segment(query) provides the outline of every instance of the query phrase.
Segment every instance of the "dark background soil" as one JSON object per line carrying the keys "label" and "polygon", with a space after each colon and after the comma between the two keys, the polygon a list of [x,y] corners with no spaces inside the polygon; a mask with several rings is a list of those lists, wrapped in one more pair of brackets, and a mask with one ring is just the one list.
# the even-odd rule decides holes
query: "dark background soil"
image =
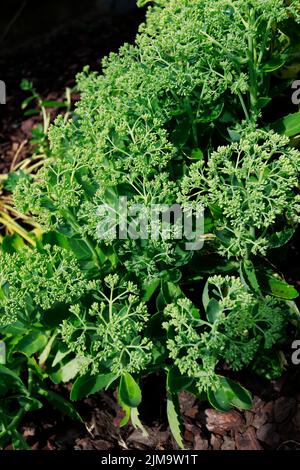
{"label": "dark background soil", "polygon": [[[37,118],[25,118],[19,105],[26,96],[19,86],[23,78],[32,80],[39,93],[46,99],[58,99],[62,97],[66,86],[71,87],[75,86],[75,76],[87,63],[95,70],[99,70],[101,58],[112,51],[116,51],[126,41],[133,42],[138,27],[144,16],[144,11],[135,9],[131,0],[122,2],[129,11],[120,13],[121,0],[92,0],[84,2],[76,0],[52,1],[28,0],[24,2],[17,0],[3,2],[4,7],[0,23],[0,77],[7,85],[7,105],[0,105],[0,172],[8,171],[12,160],[21,145],[25,142],[22,156],[31,151],[28,142],[31,127],[37,122]],[[208,407],[207,403],[200,403],[191,395],[183,393],[180,398],[185,427],[184,439],[187,448],[197,450],[219,449],[226,450],[291,449],[300,447],[300,368],[290,365],[280,380],[269,382],[246,372],[239,378],[242,384],[250,389],[255,397],[252,411],[243,413],[237,411],[221,414]],[[76,424],[46,406],[43,410],[28,415],[22,426],[24,435],[33,449],[61,450],[66,449],[150,449],[164,450],[177,448],[166,425],[164,378],[160,374],[145,378],[143,386],[143,405],[141,409],[141,418],[150,436],[145,437],[130,426],[120,430],[118,426],[121,415],[112,393],[100,393],[78,404],[78,408],[84,420],[84,424]],[[285,274],[288,281],[300,286],[298,236],[290,248],[283,254],[280,267]],[[67,388],[60,391],[68,397]],[[79,99],[78,95],[74,94],[74,100]]]}
{"label": "dark background soil", "polygon": [[[50,0],[27,0],[26,5],[9,29],[3,41],[0,34],[0,80],[5,81],[7,92],[7,105],[0,105],[0,171],[4,171],[16,150],[19,143],[28,138],[32,120],[26,122],[20,105],[28,95],[19,88],[22,79],[31,80],[43,98],[56,99],[62,97],[66,87],[74,87],[76,74],[87,64],[94,70],[100,70],[102,58],[112,51],[117,51],[124,42],[133,42],[138,27],[144,16],[144,11],[134,8],[132,0],[90,0],[83,2],[71,0],[56,1]],[[5,1],[3,6],[8,5],[6,12],[1,18],[2,26],[5,19],[8,23],[23,2],[17,0],[13,2]],[[124,14],[124,4],[129,10]],[[61,5],[56,10],[55,4]],[[79,98],[74,94],[74,99]]]}

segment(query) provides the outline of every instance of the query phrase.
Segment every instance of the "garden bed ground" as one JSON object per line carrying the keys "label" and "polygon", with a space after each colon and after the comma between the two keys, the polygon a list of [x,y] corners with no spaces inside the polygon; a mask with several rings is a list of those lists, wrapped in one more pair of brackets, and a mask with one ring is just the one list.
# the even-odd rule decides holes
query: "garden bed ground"
{"label": "garden bed ground", "polygon": [[[248,386],[254,395],[254,405],[251,411],[244,412],[232,411],[225,413],[220,413],[197,401],[192,395],[185,393],[181,395],[181,406],[184,418],[185,429],[184,436],[186,448],[194,450],[245,450],[280,449],[285,450],[300,449],[300,408],[299,371],[290,369],[280,380],[268,383],[253,376],[241,378],[244,385]],[[161,413],[163,398],[157,390],[164,390],[160,377],[149,377],[147,385],[152,397],[145,395],[140,415],[150,436],[144,437],[141,432],[129,426],[121,430],[118,427],[120,413],[113,396],[104,391],[80,403],[78,407],[85,421],[84,425],[77,425],[46,409],[27,418],[23,426],[23,433],[33,449],[56,450],[104,450],[113,449],[168,450],[177,448],[166,425],[166,417]]]}
{"label": "garden bed ground", "polygon": [[[19,105],[24,97],[19,85],[22,78],[31,79],[42,96],[48,99],[58,99],[62,97],[66,86],[73,87],[75,74],[86,64],[90,64],[92,69],[97,69],[101,57],[118,48],[124,41],[132,41],[143,13],[111,18],[88,14],[80,23],[73,21],[55,33],[43,36],[40,41],[14,51],[0,59],[0,78],[6,81],[8,94],[6,106],[1,106],[0,149],[0,172],[6,172],[15,158],[21,159],[30,153],[29,138],[31,129],[39,118],[24,118]],[[300,448],[300,368],[290,366],[282,378],[271,383],[245,373],[237,378],[254,394],[254,405],[252,411],[242,413],[235,411],[221,414],[196,401],[190,394],[181,394],[181,405],[184,417],[186,447],[195,450],[224,449],[289,449]],[[152,376],[147,379],[141,416],[149,434],[147,438],[129,426],[119,431],[120,412],[112,394],[100,393],[78,404],[85,424],[75,424],[47,408],[27,416],[22,428],[24,436],[33,449],[61,450],[66,449],[172,449],[177,447],[168,430],[164,413],[164,389],[161,376]],[[297,238],[280,267],[289,281],[300,287],[300,257]],[[75,93],[74,100],[79,98]]]}

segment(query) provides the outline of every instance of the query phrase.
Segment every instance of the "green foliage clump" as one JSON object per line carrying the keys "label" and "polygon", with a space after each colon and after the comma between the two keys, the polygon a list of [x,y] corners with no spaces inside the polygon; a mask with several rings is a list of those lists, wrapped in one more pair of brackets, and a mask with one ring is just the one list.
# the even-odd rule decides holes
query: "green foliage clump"
{"label": "green foliage clump", "polygon": [[105,371],[114,373],[117,377],[121,376],[124,372],[137,373],[144,370],[151,361],[152,357],[151,352],[152,347],[151,342],[146,338],[141,338],[140,334],[144,329],[149,317],[146,305],[139,300],[137,287],[130,281],[124,286],[118,286],[118,275],[109,275],[104,280],[107,293],[97,289],[95,296],[99,301],[94,303],[83,313],[79,304],[71,307],[72,318],[63,321],[61,331],[62,337],[70,349],[78,356],[83,356],[87,359],[83,373],[90,369],[92,374],[100,373]]}
{"label": "green foliage clump", "polygon": [[269,297],[258,299],[252,294],[247,292],[240,279],[228,276],[213,276],[208,279],[206,287],[207,297],[204,302],[207,320],[203,319],[195,308],[192,302],[185,298],[181,298],[174,304],[168,305],[165,311],[168,321],[163,324],[168,332],[167,346],[170,352],[170,356],[182,374],[195,379],[199,393],[212,389],[217,391],[220,386],[220,378],[216,373],[216,368],[220,361],[224,361],[234,370],[238,370],[252,362],[256,356],[271,348],[281,337],[283,329],[291,316],[287,305],[273,298]]}
{"label": "green foliage clump", "polygon": [[[78,78],[78,86],[83,96],[77,107],[76,118],[65,123],[62,116],[50,132],[53,153],[60,157],[49,163],[40,173],[37,184],[33,185],[25,181],[18,188],[14,199],[22,211],[31,211],[46,229],[56,229],[65,226],[74,233],[96,239],[97,209],[101,204],[114,204],[118,197],[125,195],[136,203],[148,205],[160,202],[171,204],[176,202],[176,188],[187,171],[196,149],[209,150],[217,127],[234,125],[244,117],[249,124],[256,120],[266,102],[269,77],[264,71],[270,58],[272,63],[269,67],[275,69],[280,61],[283,38],[272,23],[283,20],[296,9],[291,4],[287,10],[280,0],[268,2],[254,1],[251,6],[242,1],[226,1],[202,2],[168,1],[164,8],[156,7],[149,9],[147,21],[141,28],[135,46],[125,45],[118,54],[112,54],[103,62],[104,74],[88,73],[88,67]],[[133,252],[134,258],[125,261],[136,271],[149,262],[158,273],[162,268],[160,263],[150,263],[151,259],[163,259],[167,264],[180,263],[175,248],[165,244],[163,251],[150,241],[139,248],[125,247],[125,253]],[[278,58],[270,57],[270,45],[279,43]]]}
{"label": "green foliage clump", "polygon": [[52,248],[48,245],[45,245],[42,252],[33,252],[25,249],[22,253],[7,254],[7,252],[0,255],[0,284],[1,288],[0,295],[1,323],[3,325],[12,323],[16,320],[30,321],[33,317],[36,321],[40,314],[54,307],[57,302],[71,304],[82,296],[85,291],[85,283],[84,276],[73,254],[56,246]]}
{"label": "green foliage clump", "polygon": [[[20,210],[31,213],[42,226],[45,233],[37,238],[37,248],[29,253],[13,239],[6,239],[3,245],[2,291],[0,301],[2,335],[8,346],[8,366],[15,371],[13,332],[22,325],[17,352],[26,356],[26,366],[43,381],[72,382],[71,399],[76,400],[116,383],[118,400],[125,413],[122,425],[131,418],[134,425],[142,429],[137,409],[141,401],[140,382],[144,375],[159,371],[166,372],[168,422],[180,446],[177,393],[186,389],[221,410],[252,407],[248,391],[224,375],[224,364],[236,371],[246,367],[270,376],[283,370],[282,362],[267,361],[274,351],[274,358],[286,336],[287,323],[294,330],[298,311],[293,301],[299,293],[276,272],[272,251],[285,245],[292,237],[299,221],[299,151],[291,147],[289,137],[298,134],[294,127],[288,128],[291,118],[272,123],[267,120],[266,106],[273,106],[273,98],[291,85],[284,79],[277,89],[270,75],[288,62],[292,40],[284,31],[294,31],[299,20],[298,2],[277,0],[169,0],[160,0],[148,9],[146,24],[141,25],[135,45],[126,45],[103,61],[103,73],[90,72],[88,67],[77,77],[81,98],[71,119],[58,118],[50,130],[51,156],[32,181],[21,179],[15,190],[15,203]],[[154,205],[204,206],[204,232],[196,235],[204,240],[203,250],[187,250],[183,239],[177,239],[175,223],[170,230],[172,236],[166,240],[161,229],[156,239],[116,239],[110,232],[104,241],[99,235],[99,226],[105,219],[104,207],[109,206],[122,217],[119,201],[126,196],[129,209],[139,204],[144,209],[137,226]],[[2,433],[13,435],[8,423]],[[36,392],[46,394],[43,387]]]}
{"label": "green foliage clump", "polygon": [[299,181],[299,174],[300,156],[298,151],[288,146],[289,138],[274,133],[260,130],[244,133],[239,141],[227,146],[220,147],[209,156],[207,162],[202,160],[190,166],[188,174],[182,179],[182,201],[203,201],[211,212],[216,213],[216,234],[220,243],[219,250],[221,254],[241,258],[259,254],[265,255],[273,245],[272,235],[280,225],[285,232],[294,227],[299,222],[300,196],[297,192]]}

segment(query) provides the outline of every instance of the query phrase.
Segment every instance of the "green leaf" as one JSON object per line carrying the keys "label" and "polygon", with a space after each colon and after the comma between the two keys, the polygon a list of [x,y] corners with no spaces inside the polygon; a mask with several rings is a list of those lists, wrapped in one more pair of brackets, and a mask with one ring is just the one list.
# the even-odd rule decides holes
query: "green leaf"
{"label": "green leaf", "polygon": [[2,396],[9,390],[13,389],[20,390],[27,396],[28,392],[24,384],[17,374],[3,365],[0,365],[0,396]]}
{"label": "green leaf", "polygon": [[13,429],[12,436],[12,445],[14,450],[29,450],[30,448],[23,436],[18,431],[14,430]]}
{"label": "green leaf", "polygon": [[28,368],[32,370],[34,373],[34,379],[35,381],[38,377],[42,382],[45,378],[48,378],[48,374],[39,366],[35,358],[33,357],[28,357],[27,360]]}
{"label": "green leaf", "polygon": [[29,116],[38,115],[40,114],[40,111],[35,109],[30,109],[32,110],[27,110],[24,114],[24,116],[29,117]]}
{"label": "green leaf", "polygon": [[71,249],[69,240],[66,236],[59,232],[55,231],[48,231],[50,232],[43,233],[41,238],[41,242],[39,246],[40,249],[42,250],[45,245],[49,245],[53,246],[57,245],[67,250]]}
{"label": "green leaf", "polygon": [[161,289],[156,299],[156,307],[158,312],[160,313],[164,311],[164,310],[167,305],[167,303],[164,297],[162,289]]}
{"label": "green leaf", "polygon": [[189,119],[186,115],[183,119],[181,119],[177,126],[172,133],[171,139],[174,144],[175,145],[180,148],[184,146],[187,142],[189,138],[191,131],[191,124]]}
{"label": "green leaf", "polygon": [[232,405],[240,409],[246,410],[250,410],[252,407],[252,398],[250,392],[238,383],[230,379],[226,378],[222,378],[221,381],[223,388],[227,393],[229,398]]}
{"label": "green leaf", "polygon": [[252,400],[251,395],[246,389],[236,382],[224,377],[220,377],[220,385],[216,391],[210,390],[209,389],[208,396],[209,401],[214,408],[220,411],[224,412],[229,411],[232,407],[236,407],[242,409],[249,410],[252,406]]}
{"label": "green leaf", "polygon": [[291,137],[295,136],[300,133],[300,112],[296,112],[298,113],[290,114],[272,124],[271,127],[274,130],[278,133],[281,134]]}
{"label": "green leaf", "polygon": [[224,103],[220,103],[220,104],[211,108],[207,108],[205,113],[201,114],[200,116],[196,118],[195,122],[204,124],[206,123],[210,123],[214,121],[218,118],[219,118],[222,113],[224,107]]}
{"label": "green leaf", "polygon": [[167,412],[168,422],[173,436],[178,445],[182,449],[184,449],[184,445],[183,443],[181,431],[182,427],[181,416],[179,402],[177,395],[168,394],[167,401]]}
{"label": "green leaf", "polygon": [[208,304],[206,310],[206,314],[207,318],[210,323],[214,323],[218,317],[221,311],[219,303],[216,299],[211,299]]}
{"label": "green leaf", "polygon": [[45,108],[58,108],[67,107],[67,104],[64,102],[57,101],[51,100],[47,100],[49,101],[44,101],[40,104]]}
{"label": "green leaf", "polygon": [[52,347],[57,335],[55,332],[49,340],[39,358],[39,365],[41,365],[45,363],[48,358],[51,351]]}
{"label": "green leaf", "polygon": [[154,0],[137,0],[137,6],[139,7],[143,7],[147,4],[153,1]]}
{"label": "green leaf", "polygon": [[222,388],[221,388],[216,391],[211,390],[208,390],[208,399],[210,403],[213,407],[219,411],[225,412],[229,411],[232,407],[229,400],[227,395]]}
{"label": "green leaf", "polygon": [[255,268],[253,264],[250,260],[245,260],[241,262],[241,267],[240,271],[241,279],[245,286],[249,288],[254,292],[259,295],[261,294],[260,286],[259,285],[256,274]]}
{"label": "green leaf", "polygon": [[160,279],[157,278],[149,282],[143,284],[143,294],[142,301],[144,302],[148,302],[151,298],[158,287],[160,283]]}
{"label": "green leaf", "polygon": [[16,351],[21,352],[27,356],[31,356],[37,352],[43,349],[46,345],[48,340],[47,336],[39,332],[34,332],[24,337],[20,340],[16,346]]}
{"label": "green leaf", "polygon": [[261,109],[262,109],[268,105],[272,100],[270,97],[260,97],[257,101],[257,107]]}
{"label": "green leaf", "polygon": [[[168,357],[168,351],[167,351],[165,346],[159,341],[155,341],[153,345],[152,352],[152,363],[156,368],[161,369],[164,365]],[[159,333],[155,336],[159,336],[160,333]]]}
{"label": "green leaf", "polygon": [[172,282],[166,282],[168,283],[163,283],[162,288],[163,293],[166,304],[169,304],[180,298],[183,294],[181,288],[176,284]]}
{"label": "green leaf", "polygon": [[50,376],[54,383],[59,384],[60,382],[64,382],[64,383],[68,382],[74,378],[79,372],[82,368],[82,366],[86,363],[87,359],[84,357],[77,357],[72,360],[61,367],[57,372],[53,372]]}
{"label": "green leaf", "polygon": [[131,408],[130,411],[130,415],[132,424],[134,427],[135,428],[140,430],[145,437],[148,437],[148,433],[142,424],[139,418],[139,415],[138,408]]}
{"label": "green leaf", "polygon": [[22,79],[21,83],[20,84],[20,88],[24,91],[29,91],[33,89],[33,83],[30,81],[26,79]]}
{"label": "green leaf", "polygon": [[87,374],[76,379],[76,380],[72,387],[70,397],[72,401],[80,400],[105,388],[112,384],[118,377],[115,373],[111,373],[109,374],[103,374],[92,376],[89,374]]}
{"label": "green leaf", "polygon": [[39,388],[38,393],[42,396],[46,398],[52,406],[60,411],[64,414],[68,416],[72,419],[78,421],[83,421],[81,417],[72,404],[56,393],[42,388]]}
{"label": "green leaf", "polygon": [[4,341],[0,341],[0,363],[1,365],[5,365],[6,363],[6,345]]}
{"label": "green leaf", "polygon": [[15,234],[14,234],[10,236],[5,236],[3,239],[1,247],[1,251],[12,254],[13,253],[17,252],[24,248],[25,246],[24,240],[19,235]]}
{"label": "green leaf", "polygon": [[241,136],[239,132],[238,132],[233,129],[229,129],[228,127],[228,133],[232,142],[239,142],[241,140]]}
{"label": "green leaf", "polygon": [[208,204],[210,211],[214,218],[218,220],[218,219],[222,219],[223,215],[223,211],[222,210],[218,205],[214,204]]}
{"label": "green leaf", "polygon": [[268,294],[272,295],[275,297],[287,300],[293,300],[299,297],[298,291],[291,285],[290,285],[283,280],[277,277],[273,274],[269,272],[260,272],[258,275],[261,286],[263,291]]}
{"label": "green leaf", "polygon": [[179,393],[180,391],[185,390],[190,386],[193,381],[190,377],[182,375],[179,371],[177,367],[174,366],[169,368],[167,376],[167,388],[170,393],[173,394]]}
{"label": "green leaf", "polygon": [[33,397],[28,396],[24,397],[25,396],[14,395],[14,399],[17,399],[18,401],[19,406],[24,409],[27,413],[28,412],[34,411],[42,408],[43,406],[44,405],[40,401]]}
{"label": "green leaf", "polygon": [[29,104],[34,100],[37,98],[34,96],[30,96],[28,97],[23,101],[21,105],[21,109],[24,110],[28,105]]}
{"label": "green leaf", "polygon": [[269,73],[277,70],[281,68],[285,63],[287,59],[287,57],[285,56],[279,56],[275,57],[272,57],[269,61],[265,62],[262,68],[261,67],[262,72]]}
{"label": "green leaf", "polygon": [[124,403],[123,402],[120,396],[119,389],[118,387],[117,392],[117,394],[118,402],[124,413],[124,416],[120,422],[119,426],[121,427],[119,428],[126,426],[128,423],[130,419],[131,415],[131,410],[134,409]]}
{"label": "green leaf", "polygon": [[[4,327],[1,327],[0,332],[1,330],[1,334],[10,335],[16,338],[24,335],[28,330],[28,329],[22,322],[18,321],[18,322],[13,323]],[[17,344],[17,341],[14,343]]]}
{"label": "green leaf", "polygon": [[204,156],[204,155],[201,149],[199,148],[194,148],[193,150],[192,148],[191,156],[189,157],[191,160],[198,161],[203,160]]}
{"label": "green leaf", "polygon": [[225,247],[229,247],[232,243],[232,233],[228,232],[230,231],[226,229],[222,230],[215,229],[215,234],[221,242]]}
{"label": "green leaf", "polygon": [[288,243],[291,239],[295,233],[295,229],[289,228],[287,228],[279,232],[274,232],[269,236],[268,240],[272,248],[278,248]]}
{"label": "green leaf", "polygon": [[203,290],[202,297],[202,301],[205,311],[207,310],[207,306],[208,306],[210,300],[209,295],[209,287],[208,289],[209,284],[209,280],[208,280],[205,285]]}
{"label": "green leaf", "polygon": [[79,260],[87,260],[91,259],[92,255],[91,249],[89,247],[86,242],[78,238],[70,238],[68,239],[70,247],[77,258]]}
{"label": "green leaf", "polygon": [[157,297],[156,302],[157,310],[161,312],[164,310],[167,305],[172,303],[177,299],[183,296],[182,290],[181,289],[178,285],[173,283],[174,282],[163,282],[159,295]]}
{"label": "green leaf", "polygon": [[299,294],[297,290],[291,285],[279,279],[273,278],[269,280],[269,284],[272,295],[273,295],[282,299],[291,300],[295,299],[299,297]]}
{"label": "green leaf", "polygon": [[70,350],[68,348],[65,344],[62,344],[58,350],[55,356],[53,361],[52,366],[54,368],[67,356],[70,354]]}
{"label": "green leaf", "polygon": [[121,421],[120,422],[119,427],[120,425],[120,429],[121,428],[127,425],[130,419],[131,415],[131,410],[134,409],[129,407],[124,404],[123,403],[122,410],[123,410],[125,414]]}
{"label": "green leaf", "polygon": [[121,377],[119,388],[119,393],[121,401],[126,405],[132,408],[138,407],[142,400],[141,391],[139,386],[134,379],[129,373],[124,373]]}

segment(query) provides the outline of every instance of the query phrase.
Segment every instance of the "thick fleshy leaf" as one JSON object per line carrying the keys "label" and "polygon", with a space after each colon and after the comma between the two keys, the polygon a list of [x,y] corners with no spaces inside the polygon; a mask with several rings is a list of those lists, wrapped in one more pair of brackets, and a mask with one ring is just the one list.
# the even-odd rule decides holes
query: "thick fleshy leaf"
{"label": "thick fleshy leaf", "polygon": [[142,400],[141,391],[139,386],[132,376],[128,373],[124,373],[121,377],[119,388],[119,392],[120,398],[124,404],[132,408],[138,407]]}
{"label": "thick fleshy leaf", "polygon": [[46,335],[42,334],[39,332],[34,332],[22,338],[18,344],[16,346],[16,351],[21,352],[26,355],[30,356],[41,350],[46,346],[48,339]]}
{"label": "thick fleshy leaf", "polygon": [[213,391],[211,389],[208,393],[208,398],[210,402],[213,407],[220,411],[229,411],[232,407],[236,407],[242,409],[249,410],[252,406],[252,402],[251,395],[246,389],[236,382],[224,377],[220,377],[220,385],[217,390]]}
{"label": "thick fleshy leaf", "polygon": [[58,384],[62,382],[66,383],[73,379],[78,374],[86,360],[86,358],[82,357],[77,357],[70,361],[64,365],[57,371],[51,374],[51,379],[52,379],[54,383]]}
{"label": "thick fleshy leaf", "polygon": [[208,281],[207,281],[204,287],[202,295],[202,301],[205,311],[207,310],[207,306],[208,306],[210,300],[209,293],[208,285],[209,285]]}
{"label": "thick fleshy leaf", "polygon": [[288,243],[295,233],[295,229],[289,228],[287,228],[279,232],[273,232],[268,239],[269,243],[271,244],[272,248],[278,248]]}
{"label": "thick fleshy leaf", "polygon": [[140,420],[139,415],[138,408],[130,408],[131,412],[130,415],[132,424],[134,427],[135,428],[140,430],[145,437],[148,437],[148,433],[142,424]]}
{"label": "thick fleshy leaf", "polygon": [[39,364],[41,365],[45,363],[48,358],[55,340],[57,335],[56,333],[52,335],[52,336],[47,343],[39,358]]}
{"label": "thick fleshy leaf", "polygon": [[266,272],[266,273],[263,272],[259,274],[259,279],[262,289],[265,293],[270,294],[276,297],[287,300],[293,300],[299,297],[298,291],[291,285],[287,283],[283,280],[270,273]]}
{"label": "thick fleshy leaf", "polygon": [[210,403],[213,407],[214,408],[220,411],[225,412],[229,411],[232,407],[227,395],[224,390],[221,388],[216,391],[209,390],[208,393],[208,399]]}
{"label": "thick fleshy leaf", "polygon": [[160,283],[160,279],[155,279],[150,282],[146,283],[143,284],[143,296],[142,301],[144,302],[148,302],[151,298],[155,292],[158,287]]}
{"label": "thick fleshy leaf", "polygon": [[296,112],[298,113],[290,114],[272,124],[272,127],[277,133],[285,135],[289,137],[293,137],[300,133],[300,112]]}
{"label": "thick fleshy leaf", "polygon": [[218,317],[221,311],[220,305],[219,302],[215,299],[211,299],[208,304],[207,306],[206,313],[207,318],[210,323],[214,323]]}
{"label": "thick fleshy leaf", "polygon": [[182,429],[181,416],[180,408],[179,403],[178,396],[173,394],[168,394],[167,401],[167,415],[169,424],[172,434],[178,445],[182,449],[184,449],[184,445],[183,443],[181,429]]}
{"label": "thick fleshy leaf", "polygon": [[72,388],[70,397],[72,401],[80,400],[101,390],[106,388],[117,379],[116,374],[111,373],[109,374],[105,374],[93,375],[87,374],[78,378],[75,382]]}
{"label": "thick fleshy leaf", "polygon": [[258,295],[260,295],[261,291],[257,278],[255,268],[253,264],[250,260],[245,260],[241,263],[241,267],[240,272],[241,278],[245,285]]}

